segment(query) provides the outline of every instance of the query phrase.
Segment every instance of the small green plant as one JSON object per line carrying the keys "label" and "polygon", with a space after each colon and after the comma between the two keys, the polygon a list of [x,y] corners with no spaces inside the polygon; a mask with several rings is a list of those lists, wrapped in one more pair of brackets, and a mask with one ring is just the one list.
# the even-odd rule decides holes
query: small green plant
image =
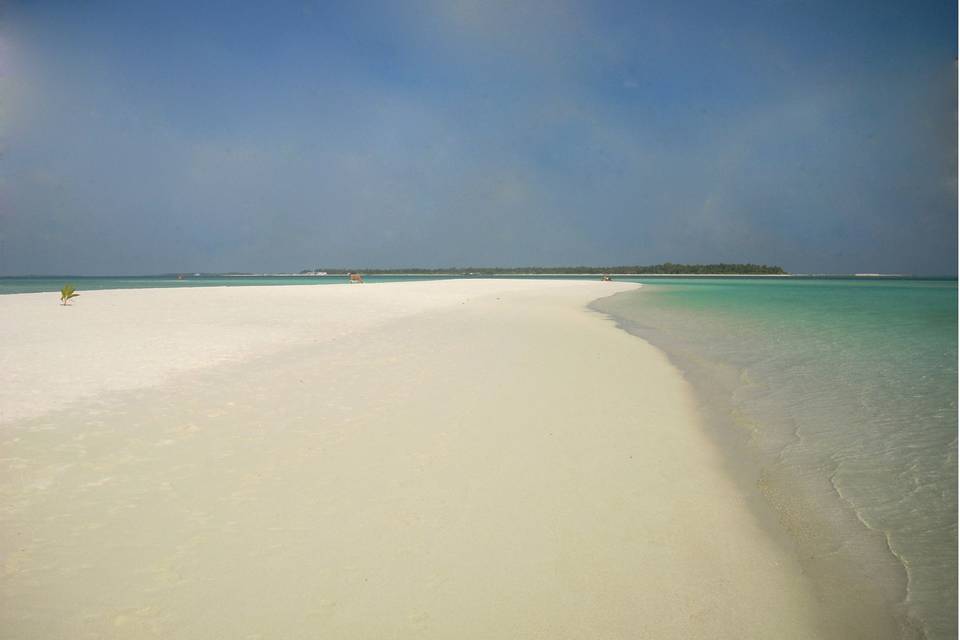
{"label": "small green plant", "polygon": [[61,295],[60,299],[63,306],[67,306],[70,300],[75,297],[80,296],[76,291],[74,286],[70,284],[65,284],[61,290]]}

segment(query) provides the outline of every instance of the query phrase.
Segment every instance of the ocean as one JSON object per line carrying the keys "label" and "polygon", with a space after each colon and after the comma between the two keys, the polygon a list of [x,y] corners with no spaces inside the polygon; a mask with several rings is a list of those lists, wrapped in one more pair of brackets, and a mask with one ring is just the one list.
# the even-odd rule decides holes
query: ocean
{"label": "ocean", "polygon": [[639,279],[649,286],[596,302],[594,308],[613,317],[624,328],[664,350],[690,381],[710,432],[732,458],[730,465],[770,512],[821,591],[820,598],[835,615],[851,617],[893,613],[900,637],[957,638],[957,280],[869,279]]}

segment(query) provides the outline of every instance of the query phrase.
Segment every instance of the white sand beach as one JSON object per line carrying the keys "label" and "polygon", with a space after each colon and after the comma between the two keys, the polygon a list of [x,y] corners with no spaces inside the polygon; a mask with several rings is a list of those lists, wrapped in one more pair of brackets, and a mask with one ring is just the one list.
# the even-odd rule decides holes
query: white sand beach
{"label": "white sand beach", "polygon": [[663,354],[586,307],[590,301],[637,285],[579,281],[466,280],[357,285],[84,291],[71,308],[58,307],[56,294],[0,295],[0,638],[138,638],[824,638],[813,591],[795,559],[759,527],[701,423],[688,385]]}

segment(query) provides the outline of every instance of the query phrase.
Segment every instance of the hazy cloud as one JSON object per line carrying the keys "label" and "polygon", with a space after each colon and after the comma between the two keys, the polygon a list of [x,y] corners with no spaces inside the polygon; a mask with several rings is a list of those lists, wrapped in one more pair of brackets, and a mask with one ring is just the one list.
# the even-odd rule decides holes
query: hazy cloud
{"label": "hazy cloud", "polygon": [[13,4],[0,36],[0,273],[141,273],[198,270],[293,270],[316,266],[483,265],[748,261],[779,263],[794,271],[895,271],[951,273],[956,271],[956,66],[952,6],[907,4],[870,13],[829,3],[758,4],[752,11],[661,4],[456,2],[410,3],[238,5]]}

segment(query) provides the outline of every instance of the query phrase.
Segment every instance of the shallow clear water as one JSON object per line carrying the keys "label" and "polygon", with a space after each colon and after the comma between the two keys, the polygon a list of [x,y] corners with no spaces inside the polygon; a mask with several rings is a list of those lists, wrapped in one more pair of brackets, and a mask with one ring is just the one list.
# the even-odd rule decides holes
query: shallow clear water
{"label": "shallow clear water", "polygon": [[[729,431],[719,437],[737,440],[757,465],[754,480],[803,555],[807,571],[824,586],[823,599],[848,598],[853,589],[865,599],[880,598],[900,619],[902,636],[918,632],[931,638],[957,637],[957,282],[953,280],[791,280],[647,280],[648,287],[601,301],[596,307],[620,320],[622,325],[662,347],[689,377],[708,414],[708,428]],[[855,615],[856,605],[836,605],[840,615]]]}

